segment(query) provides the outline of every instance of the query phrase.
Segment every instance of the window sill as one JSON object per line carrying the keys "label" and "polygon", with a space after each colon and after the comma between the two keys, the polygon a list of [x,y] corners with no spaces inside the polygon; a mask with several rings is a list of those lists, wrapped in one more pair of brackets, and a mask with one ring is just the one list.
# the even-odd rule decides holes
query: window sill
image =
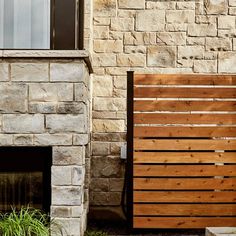
{"label": "window sill", "polygon": [[88,51],[86,50],[0,50],[0,59],[19,58],[32,58],[59,58],[64,59],[62,58],[71,59],[84,59],[88,67],[90,73],[94,72],[93,71],[92,68],[90,55]]}

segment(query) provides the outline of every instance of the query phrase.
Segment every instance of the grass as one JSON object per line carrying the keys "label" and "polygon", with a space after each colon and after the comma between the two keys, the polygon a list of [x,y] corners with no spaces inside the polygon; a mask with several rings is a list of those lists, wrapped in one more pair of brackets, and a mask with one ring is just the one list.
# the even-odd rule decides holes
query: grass
{"label": "grass", "polygon": [[57,235],[62,235],[60,228],[55,222],[51,221],[49,215],[43,213],[39,210],[33,209],[28,207],[26,208],[22,208],[19,212],[14,209],[9,213],[4,214],[0,214],[0,235],[3,236],[49,236],[51,232],[52,227]]}
{"label": "grass", "polygon": [[88,230],[86,231],[84,236],[108,236],[108,234],[104,232],[100,231],[92,230]]}

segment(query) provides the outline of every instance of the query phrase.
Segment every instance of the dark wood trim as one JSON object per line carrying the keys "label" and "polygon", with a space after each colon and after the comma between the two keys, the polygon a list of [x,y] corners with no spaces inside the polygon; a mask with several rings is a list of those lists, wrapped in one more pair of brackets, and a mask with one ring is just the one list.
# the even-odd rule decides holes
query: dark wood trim
{"label": "dark wood trim", "polygon": [[77,36],[78,44],[78,49],[80,50],[84,50],[84,0],[78,0],[77,16],[77,20],[78,24],[77,26],[77,30],[78,38]]}

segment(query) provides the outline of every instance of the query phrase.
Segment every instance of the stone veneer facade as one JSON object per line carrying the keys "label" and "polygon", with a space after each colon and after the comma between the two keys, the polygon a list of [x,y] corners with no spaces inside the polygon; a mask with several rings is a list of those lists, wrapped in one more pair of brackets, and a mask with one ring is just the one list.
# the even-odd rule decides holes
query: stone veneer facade
{"label": "stone veneer facade", "polygon": [[113,211],[119,214],[121,210],[120,205],[124,171],[124,163],[119,159],[120,148],[126,141],[126,71],[133,70],[137,72],[154,73],[236,73],[236,0],[188,0],[184,1],[178,0],[93,0],[93,49],[93,66],[94,70],[93,81],[93,118],[92,139],[91,178],[90,204],[93,211],[102,209]]}
{"label": "stone veneer facade", "polygon": [[73,236],[81,236],[86,226],[86,218],[88,207],[88,186],[85,180],[85,167],[89,158],[90,128],[90,83],[88,65],[88,54],[84,51],[10,51],[2,50],[0,56],[0,146],[51,146],[53,151],[52,182],[52,189],[51,216],[56,219],[66,232],[64,235]]}

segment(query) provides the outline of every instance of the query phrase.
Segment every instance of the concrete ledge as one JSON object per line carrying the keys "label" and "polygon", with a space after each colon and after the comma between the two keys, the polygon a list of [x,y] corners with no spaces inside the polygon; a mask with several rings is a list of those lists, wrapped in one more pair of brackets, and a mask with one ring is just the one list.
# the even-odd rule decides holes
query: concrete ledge
{"label": "concrete ledge", "polygon": [[19,58],[27,58],[31,59],[46,58],[55,58],[64,59],[62,58],[71,59],[84,59],[84,60],[88,67],[90,73],[94,72],[93,71],[92,69],[91,58],[89,52],[86,50],[0,50],[0,59]]}
{"label": "concrete ledge", "polygon": [[206,232],[205,236],[236,236],[236,227],[208,227],[207,229],[206,227]]}

